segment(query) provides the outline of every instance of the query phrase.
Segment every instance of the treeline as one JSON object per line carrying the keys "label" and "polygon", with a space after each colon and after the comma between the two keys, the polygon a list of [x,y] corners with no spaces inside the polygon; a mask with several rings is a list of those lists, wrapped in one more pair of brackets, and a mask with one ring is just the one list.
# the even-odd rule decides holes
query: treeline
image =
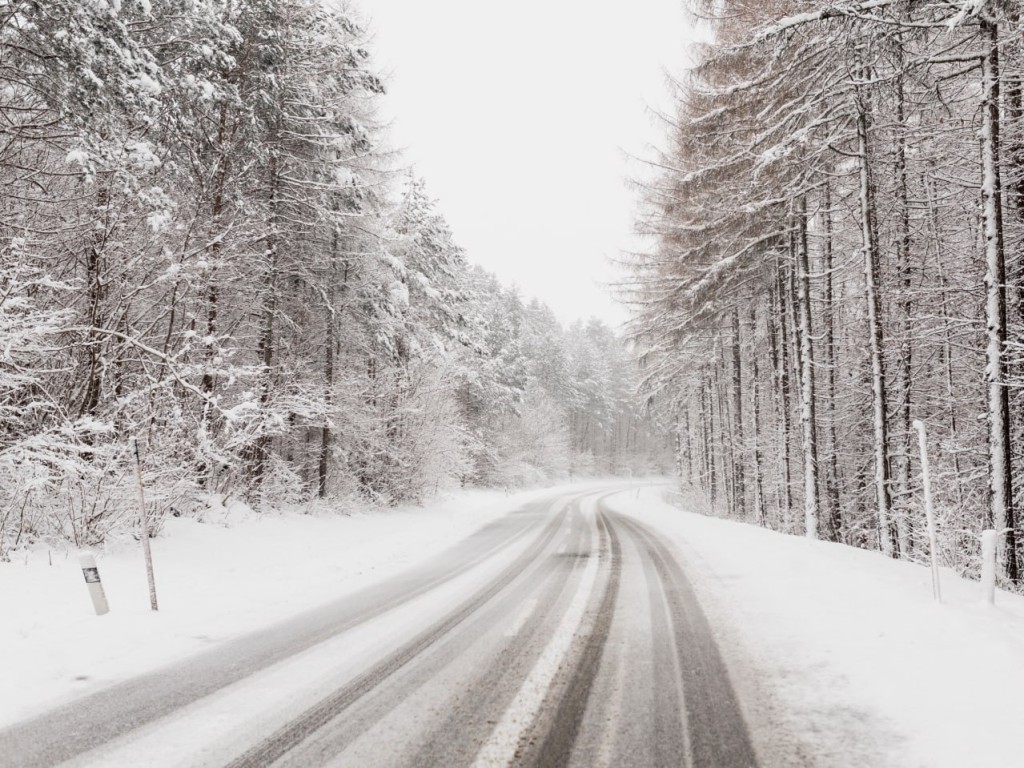
{"label": "treeline", "polygon": [[837,2],[728,0],[695,8],[714,34],[689,77],[680,85],[678,115],[656,179],[648,185],[642,229],[651,239],[651,251],[634,259],[634,335],[642,347],[648,389],[660,393],[678,428],[680,473],[719,513],[912,559],[923,557],[926,545],[916,419],[927,427],[943,560],[966,573],[978,570],[980,530],[1000,529],[999,568],[1007,583],[1020,584],[1022,559],[1019,513],[1024,473],[1024,59],[1021,2],[876,0]]}
{"label": "treeline", "polygon": [[211,495],[245,497],[255,506],[327,500],[416,501],[450,485],[519,483],[578,473],[618,471],[658,450],[649,425],[631,406],[634,367],[618,340],[599,323],[563,330],[545,307],[524,302],[489,276],[471,270],[421,183],[400,168],[373,113],[385,89],[373,69],[359,20],[349,7],[308,0],[0,0],[0,554],[39,537],[64,536],[81,545],[93,544],[132,518],[131,436],[140,442],[146,491],[157,515],[189,513]]}

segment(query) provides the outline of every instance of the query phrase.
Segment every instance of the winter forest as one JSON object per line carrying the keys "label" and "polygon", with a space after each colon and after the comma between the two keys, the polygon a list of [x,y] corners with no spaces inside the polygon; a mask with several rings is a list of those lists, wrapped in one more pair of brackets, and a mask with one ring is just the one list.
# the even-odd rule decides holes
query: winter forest
{"label": "winter forest", "polygon": [[514,487],[590,477],[677,473],[686,504],[707,513],[919,561],[928,556],[920,441],[928,448],[942,562],[969,576],[978,573],[981,530],[1000,530],[999,569],[1004,584],[1020,586],[1024,557],[1017,509],[1024,501],[1024,21],[1020,2],[877,0],[829,3],[810,0],[691,2],[692,22],[708,33],[685,76],[674,82],[675,109],[664,116],[665,145],[637,178],[639,248],[624,256],[617,296],[631,311],[625,334],[597,319],[563,326],[552,309],[472,264],[422,180],[393,146],[379,111],[388,86],[377,70],[360,8],[316,0],[0,0],[0,560],[36,539],[59,539],[90,547],[114,532],[136,530],[135,444],[152,516],[199,515],[211,499],[243,501],[255,508],[419,504],[452,487]]}
{"label": "winter forest", "polygon": [[1022,561],[1018,516],[1024,471],[1024,59],[1020,2],[869,0],[858,2],[727,0],[694,8],[713,32],[688,78],[679,85],[679,110],[655,180],[646,186],[642,228],[653,246],[635,258],[628,294],[636,309],[632,332],[641,346],[646,388],[669,404],[678,435],[678,465],[685,483],[718,514],[914,559],[927,557],[917,419],[926,428],[942,561],[965,573],[978,573],[980,530],[1000,530],[999,569],[1006,582],[1020,585]]}
{"label": "winter forest", "polygon": [[416,503],[452,486],[522,486],[548,479],[648,472],[672,463],[650,412],[637,407],[638,364],[612,330],[597,320],[561,327],[551,310],[470,265],[423,183],[388,145],[387,130],[375,114],[387,85],[377,76],[356,9],[312,0],[1,0],[0,19],[0,559],[33,540],[58,537],[86,547],[136,523],[132,439],[137,440],[146,495],[156,522],[168,515],[198,514],[211,497],[243,499],[257,510],[283,504]]}

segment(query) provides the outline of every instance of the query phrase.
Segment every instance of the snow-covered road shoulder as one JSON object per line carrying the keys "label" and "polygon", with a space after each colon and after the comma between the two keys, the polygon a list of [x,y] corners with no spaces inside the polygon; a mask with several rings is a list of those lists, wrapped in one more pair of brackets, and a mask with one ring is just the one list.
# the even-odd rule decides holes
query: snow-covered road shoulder
{"label": "snow-covered road shoulder", "polygon": [[555,496],[558,488],[510,495],[483,491],[466,492],[432,505],[350,515],[255,514],[242,507],[210,513],[205,522],[169,518],[152,544],[160,611],[151,612],[141,547],[131,540],[114,543],[97,553],[99,570],[112,611],[102,617],[94,616],[75,549],[50,550],[41,546],[17,553],[10,563],[0,564],[0,654],[6,668],[0,682],[0,728],[74,697],[208,648],[212,644],[250,632],[386,578],[453,545],[491,521],[539,497]]}
{"label": "snow-covered road shoulder", "polygon": [[608,505],[665,534],[674,544],[719,637],[755,737],[761,744],[763,765],[875,766],[1012,768],[1021,765],[1024,743],[1019,696],[1024,687],[1024,598],[998,592],[995,608],[982,604],[979,585],[942,570],[943,605],[932,602],[929,569],[849,547],[783,535],[752,526],[688,513],[665,502],[664,487],[611,496]]}

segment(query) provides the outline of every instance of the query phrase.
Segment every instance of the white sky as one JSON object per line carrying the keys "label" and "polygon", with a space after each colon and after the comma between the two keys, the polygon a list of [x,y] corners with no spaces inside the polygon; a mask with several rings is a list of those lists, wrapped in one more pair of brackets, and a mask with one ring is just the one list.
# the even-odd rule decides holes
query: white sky
{"label": "white sky", "polygon": [[385,114],[393,119],[393,139],[427,183],[469,259],[548,304],[564,322],[596,315],[615,325],[626,316],[600,285],[614,279],[615,271],[609,260],[629,245],[635,201],[625,182],[634,166],[628,155],[650,155],[646,148],[664,133],[647,108],[668,106],[665,71],[680,73],[692,31],[683,16],[682,0],[522,0],[500,3],[483,0],[358,0],[362,12],[369,17],[375,61],[388,78]]}

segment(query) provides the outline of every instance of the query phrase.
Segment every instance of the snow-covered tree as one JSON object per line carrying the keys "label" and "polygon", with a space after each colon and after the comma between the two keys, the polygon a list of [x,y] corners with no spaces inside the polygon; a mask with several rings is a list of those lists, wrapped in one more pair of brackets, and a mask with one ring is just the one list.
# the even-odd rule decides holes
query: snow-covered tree
{"label": "snow-covered tree", "polygon": [[[632,334],[641,351],[647,391],[668,401],[679,433],[679,467],[715,510],[778,527],[879,549],[895,557],[920,557],[923,531],[911,423],[916,417],[935,425],[943,449],[938,459],[948,513],[942,544],[951,563],[977,568],[977,543],[960,532],[994,525],[1004,532],[1000,558],[1007,581],[1018,582],[1020,553],[1015,510],[1024,458],[1012,402],[1019,397],[1020,265],[1021,105],[1018,3],[917,4],[860,2],[744,2],[702,5],[714,35],[681,92],[672,142],[649,189],[641,227],[652,247],[635,258]],[[987,475],[988,494],[973,480]]]}

